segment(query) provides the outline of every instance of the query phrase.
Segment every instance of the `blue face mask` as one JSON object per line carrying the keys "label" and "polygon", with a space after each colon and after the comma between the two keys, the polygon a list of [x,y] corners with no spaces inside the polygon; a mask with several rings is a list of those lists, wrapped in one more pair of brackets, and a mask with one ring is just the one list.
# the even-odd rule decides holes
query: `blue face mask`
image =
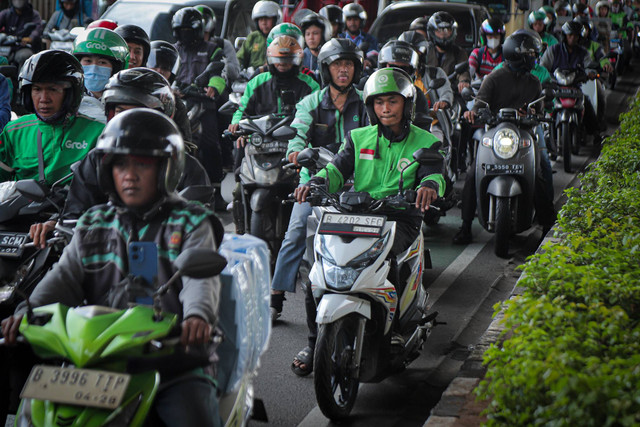
{"label": "blue face mask", "polygon": [[84,83],[86,88],[90,91],[94,92],[98,92],[103,91],[111,75],[112,68],[95,65],[83,65],[84,75]]}

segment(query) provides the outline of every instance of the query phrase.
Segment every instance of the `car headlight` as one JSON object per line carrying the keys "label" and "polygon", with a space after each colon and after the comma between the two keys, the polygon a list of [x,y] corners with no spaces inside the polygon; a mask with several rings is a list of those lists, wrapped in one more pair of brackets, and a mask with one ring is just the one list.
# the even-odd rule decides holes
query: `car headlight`
{"label": "car headlight", "polygon": [[493,145],[493,149],[496,155],[504,159],[508,159],[514,156],[518,149],[519,138],[517,133],[511,129],[500,129],[494,136]]}

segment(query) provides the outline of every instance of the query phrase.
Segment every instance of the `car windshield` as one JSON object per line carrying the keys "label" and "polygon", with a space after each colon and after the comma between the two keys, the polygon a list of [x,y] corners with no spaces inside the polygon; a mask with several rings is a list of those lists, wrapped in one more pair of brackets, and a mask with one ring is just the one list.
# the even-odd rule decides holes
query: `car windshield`
{"label": "car windshield", "polygon": [[[175,8],[175,4],[167,3],[158,3],[127,1],[121,1],[117,2],[103,14],[101,18],[114,20],[120,25],[133,24],[143,28],[149,35],[151,40],[164,40],[174,44],[175,41],[171,29],[172,7]],[[213,8],[218,23],[221,23],[216,26],[216,34],[219,35],[222,25],[224,14],[224,7]]]}
{"label": "car windshield", "polygon": [[[409,7],[399,8],[383,15],[379,16],[375,23],[372,33],[377,39],[380,44],[384,44],[388,40],[397,38],[402,32],[407,30],[411,22],[419,16],[429,16],[441,9],[434,8],[427,8],[423,7]],[[458,27],[456,43],[461,47],[470,48],[474,45],[474,28],[472,15],[467,11],[456,11],[450,12],[458,22]]]}

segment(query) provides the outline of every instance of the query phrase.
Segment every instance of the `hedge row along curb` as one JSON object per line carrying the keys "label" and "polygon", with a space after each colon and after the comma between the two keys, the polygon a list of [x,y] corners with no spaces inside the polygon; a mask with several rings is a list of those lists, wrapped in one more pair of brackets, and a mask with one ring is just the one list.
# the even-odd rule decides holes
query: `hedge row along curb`
{"label": "hedge row along curb", "polygon": [[567,190],[568,201],[559,214],[558,224],[559,241],[545,244],[540,252],[530,257],[518,285],[525,289],[522,295],[506,302],[495,309],[504,311],[504,326],[509,335],[501,345],[492,345],[483,356],[488,371],[475,393],[490,403],[484,413],[488,425],[629,426],[640,424],[640,96],[636,95],[627,113],[622,114],[620,128],[605,143],[600,157],[581,177],[582,187]]}

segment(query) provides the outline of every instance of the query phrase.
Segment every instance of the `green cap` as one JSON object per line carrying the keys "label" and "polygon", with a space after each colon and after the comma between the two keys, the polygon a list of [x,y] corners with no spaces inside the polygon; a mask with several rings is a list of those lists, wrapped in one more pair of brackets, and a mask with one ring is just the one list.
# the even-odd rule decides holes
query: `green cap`
{"label": "green cap", "polygon": [[80,60],[83,56],[92,55],[104,56],[114,64],[113,71],[114,74],[120,70],[128,68],[129,60],[129,48],[125,40],[119,35],[111,30],[103,28],[92,28],[81,33],[74,41],[73,55]]}

